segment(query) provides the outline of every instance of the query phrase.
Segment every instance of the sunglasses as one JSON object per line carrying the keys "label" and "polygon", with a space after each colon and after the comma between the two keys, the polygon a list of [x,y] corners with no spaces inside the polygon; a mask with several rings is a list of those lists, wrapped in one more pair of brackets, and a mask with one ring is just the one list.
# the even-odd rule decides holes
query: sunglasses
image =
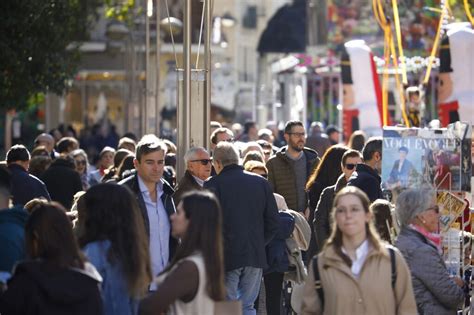
{"label": "sunglasses", "polygon": [[207,165],[213,161],[210,159],[199,159],[197,160],[192,160],[189,162],[200,162],[202,166],[203,165]]}
{"label": "sunglasses", "polygon": [[349,170],[352,170],[358,165],[356,164],[349,163],[344,166]]}
{"label": "sunglasses", "polygon": [[433,210],[437,213],[439,213],[439,206],[437,205],[433,205],[435,206],[432,206],[426,209],[425,211],[432,210]]}

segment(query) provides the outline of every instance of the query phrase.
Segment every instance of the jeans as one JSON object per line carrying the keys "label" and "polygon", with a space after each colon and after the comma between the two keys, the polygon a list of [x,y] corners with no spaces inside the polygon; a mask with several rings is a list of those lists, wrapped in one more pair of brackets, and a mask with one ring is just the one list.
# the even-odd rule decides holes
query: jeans
{"label": "jeans", "polygon": [[262,268],[248,267],[243,267],[226,272],[225,278],[227,293],[227,300],[241,300],[243,309],[243,315],[255,315],[256,311],[254,307],[254,303],[259,293],[261,280],[263,272]]}

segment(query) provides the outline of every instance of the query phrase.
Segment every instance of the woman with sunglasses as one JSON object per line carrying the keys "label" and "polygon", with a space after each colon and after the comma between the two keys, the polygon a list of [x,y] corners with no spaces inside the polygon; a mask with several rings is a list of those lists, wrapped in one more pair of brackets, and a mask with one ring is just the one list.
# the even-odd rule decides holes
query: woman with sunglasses
{"label": "woman with sunglasses", "polygon": [[463,302],[464,294],[462,288],[464,284],[461,278],[451,276],[448,271],[441,255],[441,241],[439,233],[439,211],[436,201],[436,193],[429,189],[411,189],[403,192],[397,198],[396,212],[401,226],[401,230],[397,240],[396,245],[405,257],[411,272],[416,301],[419,314],[456,314],[458,305]]}
{"label": "woman with sunglasses", "polygon": [[347,185],[347,182],[354,171],[355,171],[356,165],[362,162],[362,156],[359,151],[350,149],[345,152],[342,156],[342,159],[339,166],[342,173],[337,180],[335,184],[324,189],[321,194],[319,201],[314,212],[313,229],[314,229],[316,245],[318,252],[322,249],[324,243],[331,233],[331,212],[335,195],[338,192]]}
{"label": "woman with sunglasses", "polygon": [[75,170],[80,174],[83,190],[86,191],[91,185],[91,180],[90,175],[88,169],[88,157],[85,151],[81,149],[75,149],[71,154],[74,160],[75,164]]}
{"label": "woman with sunglasses", "polygon": [[[334,205],[332,213],[332,232],[323,249],[316,259],[312,261],[309,267],[309,273],[304,289],[302,309],[302,314],[376,314],[380,315],[399,314],[416,314],[416,309],[409,269],[401,253],[381,240],[374,227],[373,216],[369,206],[370,202],[366,194],[356,187],[348,186],[338,192],[334,200]],[[316,288],[316,284],[320,284],[320,289]]]}

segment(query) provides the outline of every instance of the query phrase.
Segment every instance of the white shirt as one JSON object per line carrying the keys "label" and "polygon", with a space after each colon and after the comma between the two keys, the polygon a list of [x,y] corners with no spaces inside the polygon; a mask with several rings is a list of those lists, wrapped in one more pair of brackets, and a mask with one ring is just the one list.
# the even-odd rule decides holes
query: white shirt
{"label": "white shirt", "polygon": [[[355,254],[356,258],[352,262],[351,271],[354,277],[358,278],[360,274],[360,272],[363,266],[369,252],[369,243],[367,239],[356,249]],[[347,251],[342,246],[342,252],[347,255]]]}
{"label": "white shirt", "polygon": [[204,182],[205,181],[201,179],[193,175],[192,175],[194,179],[199,186],[203,187]]}
{"label": "white shirt", "polygon": [[[158,275],[165,267],[168,264],[169,256],[170,222],[162,201],[161,197],[163,194],[163,185],[161,181],[156,184],[157,202],[153,202],[147,187],[138,175],[138,182],[146,207],[149,221],[150,239],[149,246],[150,250],[151,264],[152,272],[154,276]],[[151,290],[156,289],[151,286]]]}

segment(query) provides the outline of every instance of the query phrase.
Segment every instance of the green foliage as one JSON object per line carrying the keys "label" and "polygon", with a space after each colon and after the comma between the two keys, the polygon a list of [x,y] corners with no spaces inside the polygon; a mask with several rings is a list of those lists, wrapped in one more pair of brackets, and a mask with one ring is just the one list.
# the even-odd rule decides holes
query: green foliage
{"label": "green foliage", "polygon": [[67,80],[73,77],[79,60],[78,46],[71,43],[87,39],[89,26],[97,16],[97,9],[101,4],[102,0],[37,0],[33,1],[21,0],[0,0],[0,9],[2,16],[0,23],[0,107],[21,109],[27,106],[33,95],[49,90],[61,94],[65,89]]}
{"label": "green foliage", "polygon": [[130,26],[132,22],[133,11],[135,8],[135,0],[105,0],[106,10],[105,14],[107,18],[112,19],[124,22]]}

